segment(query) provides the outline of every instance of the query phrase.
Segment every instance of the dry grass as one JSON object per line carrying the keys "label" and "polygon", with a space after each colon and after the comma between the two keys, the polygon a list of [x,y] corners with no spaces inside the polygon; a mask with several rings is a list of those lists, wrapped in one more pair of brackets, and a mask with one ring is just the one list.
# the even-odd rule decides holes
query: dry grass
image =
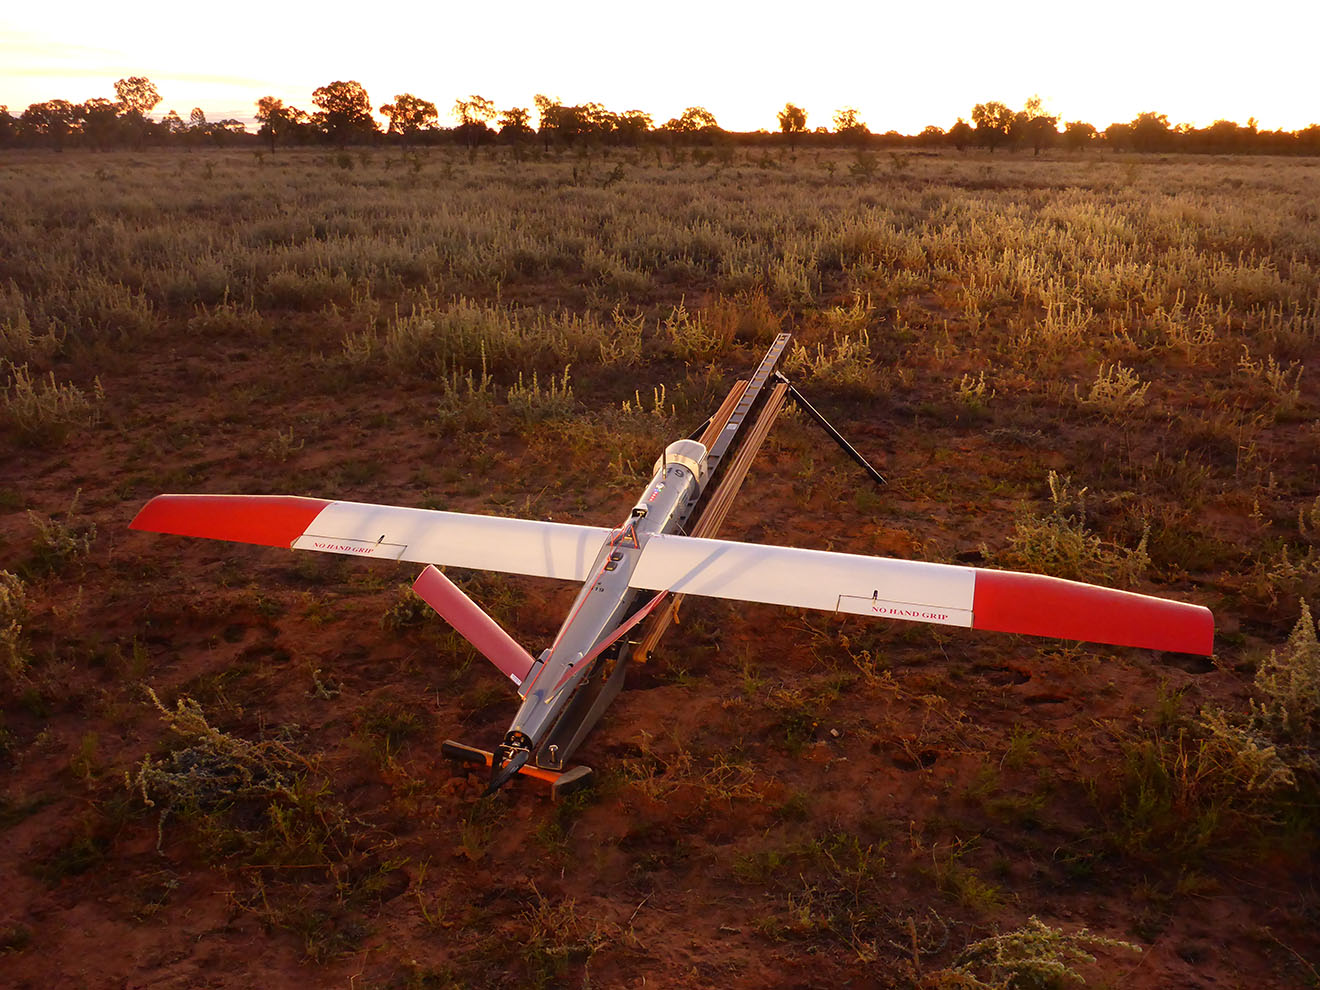
{"label": "dry grass", "polygon": [[[870,155],[676,150],[585,154],[362,150],[343,167],[322,152],[12,156],[0,161],[7,200],[0,240],[0,351],[7,480],[0,482],[0,536],[23,580],[0,575],[0,658],[6,661],[0,751],[16,770],[0,819],[48,880],[120,885],[158,821],[109,785],[126,771],[182,820],[163,846],[186,887],[234,890],[232,909],[317,962],[300,979],[366,985],[727,984],[729,959],[761,966],[760,982],[866,983],[911,969],[910,985],[1003,985],[1066,975],[1081,957],[1058,924],[1143,940],[1150,985],[1182,984],[1193,971],[1200,893],[1231,868],[1264,878],[1216,890],[1244,920],[1275,911],[1281,933],[1309,955],[1316,827],[1311,646],[1285,640],[1301,598],[1320,601],[1320,501],[1316,500],[1320,257],[1310,160],[914,155],[888,164]],[[781,329],[796,335],[786,373],[892,480],[875,493],[800,414],[781,417],[726,534],[733,538],[1027,568],[1210,604],[1221,622],[1214,667],[1146,654],[852,622],[697,602],[588,744],[603,786],[565,811],[520,795],[475,801],[479,786],[433,758],[436,736],[497,740],[512,708],[507,686],[406,592],[407,570],[127,534],[131,513],[157,491],[279,491],[608,525],[643,481],[664,443],[693,429]],[[565,602],[535,581],[460,574],[456,579],[529,647],[549,642]],[[1291,975],[1248,921],[1217,934],[1229,966],[1262,985]],[[147,675],[166,692],[206,704],[167,714],[190,731],[165,740],[136,686]],[[44,959],[58,958],[67,889],[23,920]],[[358,948],[372,971],[333,968]],[[728,884],[767,888],[731,898]],[[175,910],[157,891],[148,911]]]}
{"label": "dry grass", "polygon": [[24,442],[36,446],[58,446],[77,428],[94,425],[98,418],[99,406],[104,397],[98,378],[94,381],[91,395],[72,383],[57,383],[53,370],[44,378],[34,379],[26,364],[10,366],[8,382],[0,389],[0,411],[9,428]]}
{"label": "dry grass", "polygon": [[0,570],[0,659],[8,676],[15,677],[22,673],[28,662],[23,635],[23,624],[28,618],[25,585],[21,578],[5,570]]}

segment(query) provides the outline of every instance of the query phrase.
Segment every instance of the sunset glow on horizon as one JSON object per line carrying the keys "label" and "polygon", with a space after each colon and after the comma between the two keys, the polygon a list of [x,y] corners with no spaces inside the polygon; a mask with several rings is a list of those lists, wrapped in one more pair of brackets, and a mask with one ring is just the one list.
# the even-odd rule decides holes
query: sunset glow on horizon
{"label": "sunset glow on horizon", "polygon": [[358,80],[377,109],[405,91],[436,103],[446,126],[455,100],[478,92],[501,107],[530,106],[539,92],[571,104],[598,102],[618,112],[636,108],[650,113],[658,126],[690,105],[705,105],[728,131],[777,130],[776,112],[789,100],[808,111],[808,127],[830,126],[836,109],[855,106],[872,132],[916,133],[930,123],[946,129],[978,103],[996,99],[1016,108],[1038,92],[1050,113],[1104,127],[1152,110],[1201,127],[1221,118],[1292,131],[1320,121],[1311,47],[1320,29],[1320,6],[1264,0],[1249,9],[1220,2],[1192,5],[1117,0],[1101,15],[1034,0],[1011,0],[997,7],[960,1],[927,10],[889,3],[858,7],[832,0],[812,6],[672,3],[661,20],[647,10],[591,0],[549,8],[522,0],[506,3],[497,21],[479,11],[400,2],[366,20],[358,8],[331,4],[303,12],[242,0],[224,5],[224,19],[153,0],[125,9],[80,1],[62,6],[57,24],[46,7],[0,13],[0,102],[16,115],[36,101],[113,98],[116,78],[148,76],[163,96],[154,119],[174,110],[185,120],[195,105],[212,119],[252,120],[256,99],[270,94],[310,112],[312,90],[334,80]]}

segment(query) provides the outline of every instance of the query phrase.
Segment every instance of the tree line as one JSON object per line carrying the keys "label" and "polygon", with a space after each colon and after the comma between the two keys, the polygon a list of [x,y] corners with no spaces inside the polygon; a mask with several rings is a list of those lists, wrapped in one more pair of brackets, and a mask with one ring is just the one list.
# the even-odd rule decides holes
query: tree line
{"label": "tree line", "polygon": [[531,107],[498,108],[493,101],[476,94],[456,100],[451,111],[457,125],[441,128],[436,103],[405,92],[375,110],[366,90],[358,81],[333,81],[313,91],[310,112],[268,95],[255,103],[256,133],[236,118],[208,121],[201,108],[193,108],[186,122],[173,109],[156,121],[149,116],[162,99],[155,85],[143,76],[115,81],[116,100],[93,98],[77,104],[60,99],[32,104],[16,116],[0,104],[0,147],[78,147],[106,150],[118,147],[265,144],[273,153],[278,147],[321,144],[341,147],[380,142],[404,145],[458,144],[471,148],[500,143],[519,148],[538,143],[544,147],[633,146],[658,139],[699,144],[785,142],[789,145],[877,147],[919,146],[1040,151],[1057,146],[1073,152],[1093,148],[1117,151],[1231,153],[1320,154],[1320,124],[1295,131],[1261,131],[1253,118],[1244,125],[1223,119],[1203,128],[1171,123],[1166,114],[1144,111],[1129,123],[1114,123],[1102,130],[1085,121],[1065,121],[1033,95],[1019,111],[997,101],[979,103],[947,130],[932,124],[915,135],[872,132],[855,107],[835,109],[829,126],[808,127],[808,111],[789,101],[777,115],[778,131],[726,132],[708,109],[695,105],[660,125],[644,110],[613,111],[596,102],[571,105],[538,93]]}

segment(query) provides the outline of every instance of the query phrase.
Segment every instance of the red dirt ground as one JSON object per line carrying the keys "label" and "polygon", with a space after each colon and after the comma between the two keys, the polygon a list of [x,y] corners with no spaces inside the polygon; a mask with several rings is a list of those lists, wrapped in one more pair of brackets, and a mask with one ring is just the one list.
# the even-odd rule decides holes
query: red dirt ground
{"label": "red dirt ground", "polygon": [[[1146,589],[1217,607],[1224,653],[1218,666],[1149,653],[848,621],[778,609],[693,601],[579,755],[601,773],[596,791],[561,808],[524,784],[480,803],[481,780],[437,756],[446,736],[489,747],[515,710],[504,684],[431,619],[386,630],[380,620],[414,569],[131,532],[127,522],[157,491],[278,491],[612,524],[631,504],[634,479],[601,478],[598,452],[504,430],[473,445],[427,428],[433,396],[424,386],[363,389],[312,356],[334,345],[309,331],[266,342],[144,341],[103,356],[106,421],[54,451],[5,446],[4,555],[30,573],[32,670],[6,694],[1,973],[7,987],[492,986],[880,987],[961,985],[942,973],[963,945],[1036,916],[1052,925],[1138,943],[1142,953],[1104,946],[1083,970],[1094,987],[1267,987],[1315,985],[1317,878],[1306,837],[1245,829],[1197,850],[1187,832],[1113,845],[1123,738],[1193,714],[1202,703],[1243,704],[1246,680],[1234,667],[1281,633],[1254,625],[1211,584],[1184,582]],[[1092,438],[1049,428],[1043,450],[920,409],[921,395],[866,404],[837,394],[818,403],[894,482],[879,493],[806,422],[784,422],[757,465],[724,535],[793,545],[938,558],[1003,544],[1019,502],[960,479],[1080,470]],[[282,739],[327,789],[311,812],[332,822],[326,850],[282,857],[232,833],[272,834],[261,807],[167,817],[144,805],[124,779],[143,759],[178,747],[142,687],[170,705],[183,694],[199,700],[214,725],[242,739]],[[541,581],[470,576],[464,585],[532,646],[551,637],[574,590]],[[81,491],[72,523],[97,527],[90,555],[42,573],[27,509],[58,518]],[[583,402],[608,408],[636,387],[596,373],[577,387]],[[284,462],[260,452],[278,429],[305,443]],[[687,372],[662,361],[639,376],[673,383]],[[757,356],[749,346],[728,361],[722,385]],[[1248,507],[1221,512],[1225,525],[1249,526]]]}

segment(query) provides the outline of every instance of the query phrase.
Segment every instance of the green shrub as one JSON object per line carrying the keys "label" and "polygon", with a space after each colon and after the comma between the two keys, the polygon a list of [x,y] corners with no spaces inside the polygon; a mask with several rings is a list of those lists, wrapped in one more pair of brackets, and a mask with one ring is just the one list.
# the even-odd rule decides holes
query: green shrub
{"label": "green shrub", "polygon": [[936,985],[974,990],[1045,990],[1065,985],[1069,981],[1086,982],[1073,966],[1096,962],[1088,947],[1109,947],[1141,952],[1140,947],[1132,943],[1094,935],[1084,928],[1071,933],[1049,926],[1032,916],[1024,927],[976,941],[961,952],[950,969],[938,976],[947,977]]}
{"label": "green shrub", "polygon": [[1252,702],[1252,713],[1258,724],[1270,730],[1276,737],[1295,743],[1308,743],[1315,740],[1320,729],[1320,643],[1317,639],[1317,629],[1307,602],[1303,600],[1300,606],[1300,616],[1283,649],[1274,652],[1260,665],[1255,678],[1255,688],[1263,699],[1260,703]]}
{"label": "green shrub", "polygon": [[1108,416],[1118,416],[1128,414],[1144,405],[1146,394],[1150,387],[1150,382],[1143,382],[1133,369],[1125,367],[1120,361],[1109,367],[1102,363],[1086,397],[1082,397],[1074,389],[1077,400],[1081,405],[1095,408]]}
{"label": "green shrub", "polygon": [[705,319],[701,313],[692,314],[681,300],[671,311],[663,324],[664,330],[670,341],[674,354],[683,360],[701,362],[710,362],[729,349],[732,344],[735,328],[727,324],[721,324]]}
{"label": "green shrub", "polygon": [[535,312],[528,316],[497,304],[482,304],[461,297],[449,305],[439,305],[428,299],[414,307],[408,314],[390,319],[382,335],[372,329],[349,335],[344,342],[344,358],[350,366],[367,367],[382,360],[398,372],[446,375],[458,370],[488,366],[496,372],[540,363],[546,358],[566,356],[571,351],[562,320],[557,321]]}
{"label": "green shrub", "polygon": [[21,578],[5,570],[0,569],[0,661],[11,675],[21,674],[28,663],[22,630],[28,614],[25,585]]}
{"label": "green shrub", "polygon": [[1051,507],[1047,514],[1026,513],[1018,519],[1005,551],[990,555],[995,562],[1074,580],[1096,581],[1102,578],[1128,585],[1136,584],[1149,570],[1150,560],[1147,550],[1149,526],[1145,528],[1137,547],[1132,549],[1107,543],[1088,529],[1086,522],[1086,504],[1087,488],[1073,489],[1070,479],[1051,470],[1048,475]]}
{"label": "green shrub", "polygon": [[11,364],[8,382],[0,393],[0,410],[22,442],[37,446],[55,446],[64,442],[75,427],[95,425],[99,418],[99,406],[105,397],[99,379],[95,379],[91,396],[71,383],[57,383],[52,371],[43,379],[33,379],[26,364],[16,366]]}
{"label": "green shrub", "polygon": [[438,380],[439,393],[436,403],[436,425],[441,433],[447,435],[458,433],[480,433],[490,426],[495,417],[495,402],[492,378],[487,373],[483,354],[480,377],[475,376],[471,368],[461,374],[457,370]]}
{"label": "green shrub", "polygon": [[790,374],[807,374],[814,380],[829,384],[862,388],[869,385],[872,377],[873,361],[870,352],[870,339],[867,330],[861,329],[856,336],[845,334],[833,336],[828,346],[824,343],[816,344],[814,350],[795,343],[785,362],[785,370]]}
{"label": "green shrub", "polygon": [[568,418],[575,410],[577,405],[570,382],[569,367],[565,366],[562,376],[558,379],[551,374],[548,387],[543,389],[534,371],[530,385],[525,383],[521,371],[515,385],[509,388],[507,393],[508,405],[515,414],[526,420],[546,420]]}
{"label": "green shrub", "polygon": [[383,629],[396,632],[400,630],[420,624],[434,615],[433,609],[407,584],[398,585],[394,603],[381,615],[380,624]]}
{"label": "green shrub", "polygon": [[19,362],[46,362],[59,351],[63,337],[50,330],[43,333],[35,332],[26,313],[20,310],[11,317],[6,317],[0,312],[0,362],[7,362],[13,365]]}
{"label": "green shrub", "polygon": [[28,516],[37,533],[34,548],[35,562],[39,569],[53,573],[58,573],[69,565],[88,555],[97,535],[96,526],[91,522],[75,522],[81,489],[74,496],[63,520],[39,515],[29,510]]}

